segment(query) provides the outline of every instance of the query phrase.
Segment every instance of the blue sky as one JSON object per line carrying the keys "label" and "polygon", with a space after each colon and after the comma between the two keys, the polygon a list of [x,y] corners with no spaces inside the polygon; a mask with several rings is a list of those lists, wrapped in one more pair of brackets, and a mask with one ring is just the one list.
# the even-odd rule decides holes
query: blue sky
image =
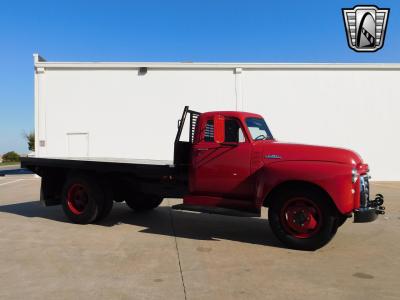
{"label": "blue sky", "polygon": [[[349,1],[220,1],[216,0],[188,1],[117,1],[10,1],[0,0],[0,154],[10,150],[27,153],[26,143],[22,137],[22,132],[33,129],[33,53],[38,52],[49,61],[178,61],[273,62],[400,62],[400,1],[375,1],[371,2]],[[359,4],[372,4],[391,9],[384,49],[374,53],[356,53],[348,48],[344,30],[341,8],[352,7]]]}

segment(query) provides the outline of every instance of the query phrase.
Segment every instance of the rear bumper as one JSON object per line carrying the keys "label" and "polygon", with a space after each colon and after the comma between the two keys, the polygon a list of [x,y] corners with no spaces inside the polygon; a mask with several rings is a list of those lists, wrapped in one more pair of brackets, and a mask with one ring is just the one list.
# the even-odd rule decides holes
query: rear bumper
{"label": "rear bumper", "polygon": [[367,207],[365,207],[359,208],[354,210],[354,223],[360,223],[371,222],[377,219],[378,215],[381,214],[385,214],[385,207],[383,206],[384,200],[384,199],[383,195],[379,194],[378,194],[373,201],[368,201]]}

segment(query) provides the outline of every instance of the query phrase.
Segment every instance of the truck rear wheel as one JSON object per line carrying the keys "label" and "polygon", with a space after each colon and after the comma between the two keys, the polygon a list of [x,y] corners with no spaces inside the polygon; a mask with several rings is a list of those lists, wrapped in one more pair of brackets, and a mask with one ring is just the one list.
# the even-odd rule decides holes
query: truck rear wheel
{"label": "truck rear wheel", "polygon": [[132,198],[126,199],[125,201],[128,206],[132,209],[136,211],[142,211],[151,210],[157,207],[162,203],[163,197],[154,195],[148,195],[140,194]]}
{"label": "truck rear wheel", "polygon": [[104,192],[104,196],[102,205],[101,209],[96,218],[95,221],[100,221],[105,218],[109,215],[112,209],[114,202],[113,197],[113,193],[111,188],[106,182],[102,182],[103,189],[102,189]]}
{"label": "truck rear wheel", "polygon": [[327,244],[335,234],[338,226],[335,213],[332,208],[328,198],[318,191],[301,189],[292,189],[281,193],[274,199],[269,208],[268,213],[268,217],[270,225],[275,235],[287,246],[294,249],[303,250],[316,250]]}
{"label": "truck rear wheel", "polygon": [[92,222],[101,215],[105,201],[105,194],[98,183],[92,177],[81,175],[76,175],[68,178],[63,187],[62,194],[62,200],[61,200],[63,209],[66,215],[72,222],[82,224],[87,224]]}

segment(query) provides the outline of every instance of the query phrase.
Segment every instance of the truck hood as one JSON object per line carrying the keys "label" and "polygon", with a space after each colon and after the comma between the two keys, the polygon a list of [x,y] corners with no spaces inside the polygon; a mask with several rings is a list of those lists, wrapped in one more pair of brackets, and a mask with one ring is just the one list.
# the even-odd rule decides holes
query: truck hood
{"label": "truck hood", "polygon": [[266,141],[262,142],[263,156],[268,162],[293,160],[302,161],[321,161],[341,163],[355,165],[357,165],[363,162],[359,154],[351,150],[341,148],[311,145],[279,142],[275,141]]}

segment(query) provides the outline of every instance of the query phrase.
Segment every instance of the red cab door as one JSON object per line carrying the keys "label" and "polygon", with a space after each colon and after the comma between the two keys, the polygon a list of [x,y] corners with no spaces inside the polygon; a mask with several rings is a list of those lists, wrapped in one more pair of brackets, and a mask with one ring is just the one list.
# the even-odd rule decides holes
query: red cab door
{"label": "red cab door", "polygon": [[238,200],[248,201],[252,198],[253,184],[250,177],[250,164],[252,147],[246,136],[239,120],[232,118],[225,118],[225,142],[220,144],[214,141],[214,122],[213,118],[200,120],[197,142],[193,145],[192,154],[192,161],[190,175],[190,191],[192,195],[223,197]]}

